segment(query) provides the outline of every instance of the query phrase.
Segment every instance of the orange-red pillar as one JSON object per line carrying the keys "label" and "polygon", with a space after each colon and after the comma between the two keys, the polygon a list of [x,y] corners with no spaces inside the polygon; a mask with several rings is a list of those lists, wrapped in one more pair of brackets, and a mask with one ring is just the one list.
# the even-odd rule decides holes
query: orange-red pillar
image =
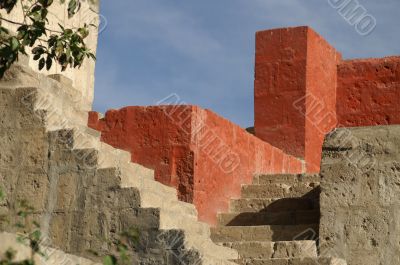
{"label": "orange-red pillar", "polygon": [[336,105],[337,65],[342,56],[320,36],[308,27],[297,27],[256,32],[255,86],[255,132],[258,137],[290,154],[305,160],[308,172],[319,172],[322,142],[325,134],[336,126]]}

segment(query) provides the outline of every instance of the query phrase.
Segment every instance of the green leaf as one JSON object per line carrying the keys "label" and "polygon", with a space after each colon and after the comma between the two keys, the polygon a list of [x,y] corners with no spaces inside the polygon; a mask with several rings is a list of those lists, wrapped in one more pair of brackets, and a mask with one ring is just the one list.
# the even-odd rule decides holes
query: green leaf
{"label": "green leaf", "polygon": [[41,18],[44,19],[47,17],[48,13],[48,9],[43,9],[41,12]]}
{"label": "green leaf", "polygon": [[40,0],[38,1],[43,7],[47,7],[46,8],[50,6],[53,2],[53,0]]}
{"label": "green leaf", "polygon": [[32,53],[35,54],[43,54],[44,52],[44,48],[41,46],[37,46],[39,47],[34,47],[36,48],[32,49]]}
{"label": "green leaf", "polygon": [[20,45],[20,43],[16,37],[11,37],[10,42],[10,47],[12,51],[17,51],[19,49]]}
{"label": "green leaf", "polygon": [[74,16],[76,11],[77,7],[78,4],[76,0],[70,0],[68,6],[68,17],[70,18]]}
{"label": "green leaf", "polygon": [[53,61],[52,60],[51,56],[49,55],[46,60],[46,68],[48,72],[50,69],[51,69]]}
{"label": "green leaf", "polygon": [[79,28],[78,31],[81,36],[83,39],[86,38],[89,34],[89,30],[86,28]]}
{"label": "green leaf", "polygon": [[41,231],[39,230],[34,231],[31,235],[31,236],[34,240],[39,241],[41,237]]}
{"label": "green leaf", "polygon": [[115,265],[117,264],[117,260],[116,259],[114,256],[106,256],[103,261],[103,265]]}
{"label": "green leaf", "polygon": [[8,12],[6,13],[10,13],[13,9],[17,3],[17,0],[4,0],[0,1],[0,9],[4,9]]}
{"label": "green leaf", "polygon": [[39,61],[38,67],[40,71],[41,70],[44,68],[45,64],[45,59],[43,58],[42,57]]}

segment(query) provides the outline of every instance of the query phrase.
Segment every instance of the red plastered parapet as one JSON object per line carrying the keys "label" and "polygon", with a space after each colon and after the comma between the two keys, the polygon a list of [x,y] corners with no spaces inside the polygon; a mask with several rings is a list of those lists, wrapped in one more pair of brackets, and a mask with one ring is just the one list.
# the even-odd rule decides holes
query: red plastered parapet
{"label": "red plastered parapet", "polygon": [[198,210],[200,220],[207,222],[212,225],[216,223],[216,213],[227,211],[230,199],[240,197],[240,189],[242,184],[248,184],[252,182],[253,175],[259,173],[301,173],[303,169],[303,161],[285,154],[280,150],[250,134],[242,128],[208,110],[193,106],[154,106],[150,107],[127,107],[120,110],[114,110],[108,111],[103,119],[96,119],[96,113],[90,113],[89,118],[89,127],[102,131],[101,140],[113,146],[131,152],[133,162],[138,163],[155,170],[155,176],[157,180],[167,185],[177,188],[180,200],[194,203]]}
{"label": "red plastered parapet", "polygon": [[381,125],[400,124],[400,57],[386,57],[386,58],[352,60],[343,61],[338,67],[337,109],[338,123],[338,127],[372,126]]}

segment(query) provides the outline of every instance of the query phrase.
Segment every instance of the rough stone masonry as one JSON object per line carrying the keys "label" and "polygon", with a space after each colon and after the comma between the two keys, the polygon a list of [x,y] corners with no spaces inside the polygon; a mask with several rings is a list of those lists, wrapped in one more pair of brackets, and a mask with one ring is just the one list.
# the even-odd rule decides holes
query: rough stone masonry
{"label": "rough stone masonry", "polygon": [[321,253],[346,259],[349,265],[391,265],[400,264],[400,125],[387,126],[365,127],[346,129],[339,129],[328,135],[323,146],[323,156],[321,166],[321,198],[320,249]]}

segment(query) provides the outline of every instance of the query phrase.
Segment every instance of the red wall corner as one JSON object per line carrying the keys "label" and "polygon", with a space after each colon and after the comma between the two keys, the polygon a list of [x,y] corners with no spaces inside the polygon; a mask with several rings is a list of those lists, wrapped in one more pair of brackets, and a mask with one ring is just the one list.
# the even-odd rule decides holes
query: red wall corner
{"label": "red wall corner", "polygon": [[[295,27],[257,32],[256,39],[255,86],[255,130],[256,136],[291,155],[305,159],[308,172],[319,172],[322,144],[325,134],[335,127],[336,121],[336,99],[337,65],[341,59],[341,55],[320,36],[309,27]],[[329,111],[330,115],[326,116]]]}
{"label": "red wall corner", "polygon": [[261,173],[301,173],[303,169],[303,161],[285,154],[280,150],[250,134],[240,127],[210,111],[194,106],[154,106],[152,107],[127,107],[120,110],[108,111],[103,119],[99,120],[95,113],[89,114],[89,126],[102,132],[101,140],[115,147],[132,152],[132,161],[138,163],[155,170],[155,178],[162,183],[177,188],[180,200],[194,203],[199,213],[199,220],[215,225],[217,212],[227,212],[230,199],[240,197],[241,185],[251,183],[254,174]]}

